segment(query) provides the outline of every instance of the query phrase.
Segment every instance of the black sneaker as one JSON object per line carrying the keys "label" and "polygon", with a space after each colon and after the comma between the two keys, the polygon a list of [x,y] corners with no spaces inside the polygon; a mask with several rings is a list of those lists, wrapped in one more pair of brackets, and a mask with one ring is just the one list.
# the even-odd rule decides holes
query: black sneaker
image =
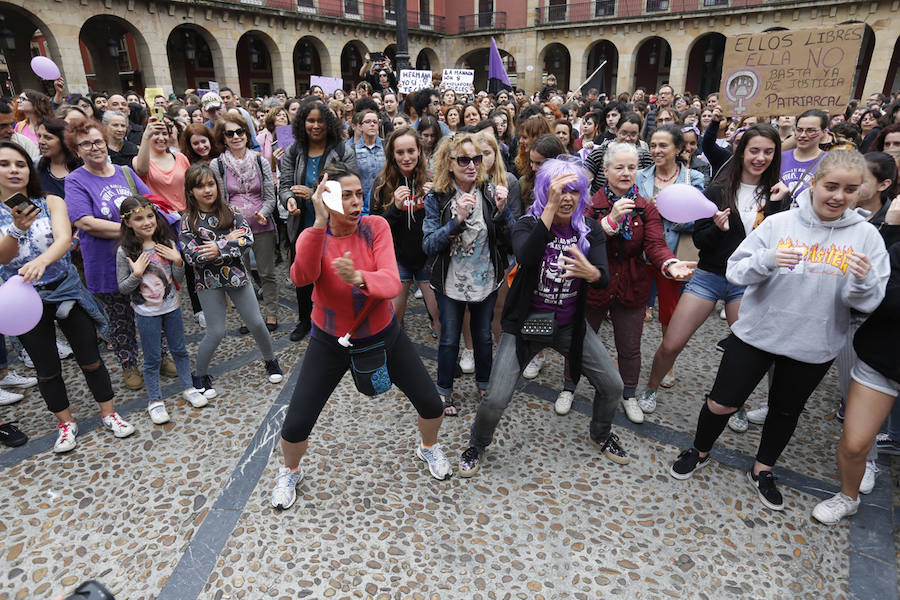
{"label": "black sneaker", "polygon": [[16,421],[12,421],[6,423],[0,424],[0,442],[9,447],[16,447],[21,446],[27,443],[28,439],[27,435],[25,434],[15,426]]}
{"label": "black sneaker", "polygon": [[294,342],[300,341],[306,337],[309,332],[311,328],[310,324],[306,322],[300,321],[294,329],[289,335],[289,339]]}
{"label": "black sneaker", "polygon": [[207,398],[213,398],[217,396],[217,392],[213,386],[212,381],[212,377],[208,375],[204,375],[199,378],[202,386],[196,389],[203,389],[203,395]]}
{"label": "black sneaker", "polygon": [[265,361],[265,365],[268,376],[268,381],[271,383],[280,383],[283,379],[283,373],[281,369],[277,359],[274,359],[270,361]]}
{"label": "black sneaker", "polygon": [[700,458],[699,451],[694,448],[690,448],[681,452],[676,460],[670,467],[669,473],[674,478],[680,480],[685,480],[691,477],[696,470],[705,467],[710,461],[710,455]]}
{"label": "black sneaker", "polygon": [[717,342],[715,347],[717,351],[721,352],[725,352],[725,349],[730,336],[729,336]]}
{"label": "black sneaker", "polygon": [[461,477],[472,477],[477,473],[480,467],[480,461],[481,455],[477,448],[473,447],[469,447],[462,453],[459,464],[459,473]]}
{"label": "black sneaker", "polygon": [[754,475],[751,469],[747,474],[747,479],[750,484],[757,492],[760,499],[765,506],[773,510],[779,511],[783,510],[783,496],[778,490],[775,484],[776,479],[771,470],[766,470],[760,471],[759,475]]}
{"label": "black sneaker", "polygon": [[611,432],[604,442],[599,442],[591,436],[591,441],[600,448],[608,459],[618,464],[626,464],[630,462],[630,458],[627,452],[620,446],[618,436]]}

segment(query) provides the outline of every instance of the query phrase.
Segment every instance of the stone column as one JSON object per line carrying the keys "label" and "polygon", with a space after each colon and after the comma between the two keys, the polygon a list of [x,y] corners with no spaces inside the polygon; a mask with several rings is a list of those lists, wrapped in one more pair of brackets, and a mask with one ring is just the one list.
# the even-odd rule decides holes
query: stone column
{"label": "stone column", "polygon": [[897,40],[897,29],[877,29],[873,27],[875,38],[873,51],[867,75],[865,80],[864,93],[862,97],[863,101],[873,93],[881,93],[885,83],[891,63],[894,47]]}

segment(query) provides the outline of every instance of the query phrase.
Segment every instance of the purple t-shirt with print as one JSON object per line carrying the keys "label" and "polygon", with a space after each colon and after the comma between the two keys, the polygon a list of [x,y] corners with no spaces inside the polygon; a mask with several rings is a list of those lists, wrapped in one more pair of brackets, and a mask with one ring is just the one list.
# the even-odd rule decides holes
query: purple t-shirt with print
{"label": "purple t-shirt with print", "polygon": [[538,282],[531,304],[532,310],[543,312],[555,312],[558,325],[564,326],[572,323],[576,310],[576,299],[584,281],[578,278],[562,278],[562,270],[559,266],[562,256],[566,254],[566,249],[577,243],[578,236],[571,224],[563,227],[552,227],[551,231],[556,237],[546,245],[544,256],[542,260]]}
{"label": "purple t-shirt with print", "polygon": [[[817,164],[807,172],[807,169],[812,165],[820,161],[823,155],[809,161],[800,162],[795,159],[793,150],[789,150],[782,153],[781,162],[781,179],[787,186],[789,191],[793,191],[794,199],[803,191],[808,188],[818,165]],[[798,184],[802,176],[803,181]],[[794,189],[795,184],[797,186],[795,191]]]}
{"label": "purple t-shirt with print", "polygon": [[[115,173],[111,176],[105,177],[92,174],[83,167],[78,168],[65,178],[65,198],[68,209],[69,218],[72,223],[83,217],[88,216],[119,223],[120,219],[119,207],[124,199],[133,194],[122,169],[128,167],[115,166]],[[84,231],[79,230],[78,234],[84,265],[86,285],[91,293],[119,293],[116,271],[116,253],[119,238],[108,239],[96,237]],[[148,195],[152,193],[142,180],[132,171],[132,177],[139,195]]]}

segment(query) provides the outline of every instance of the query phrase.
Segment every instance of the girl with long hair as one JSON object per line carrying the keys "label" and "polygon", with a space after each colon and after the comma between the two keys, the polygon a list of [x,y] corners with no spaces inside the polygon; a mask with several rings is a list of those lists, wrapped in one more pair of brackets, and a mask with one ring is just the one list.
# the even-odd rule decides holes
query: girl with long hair
{"label": "girl with long hair", "polygon": [[41,120],[45,118],[50,118],[54,117],[54,111],[49,97],[41,92],[31,89],[26,89],[18,96],[17,112],[23,116],[22,120],[17,123],[14,131],[27,137],[36,144],[39,143],[37,130]]}
{"label": "girl with long hair", "polygon": [[191,123],[183,132],[180,139],[180,150],[188,159],[191,165],[201,161],[207,164],[214,158],[218,156],[220,152],[212,131],[205,125],[201,123]]}
{"label": "girl with long hair", "polygon": [[38,126],[38,146],[42,156],[38,162],[37,169],[42,188],[48,193],[65,198],[65,178],[71,172],[81,166],[82,162],[65,144],[65,130],[68,125],[64,120],[51,117],[42,119]]}

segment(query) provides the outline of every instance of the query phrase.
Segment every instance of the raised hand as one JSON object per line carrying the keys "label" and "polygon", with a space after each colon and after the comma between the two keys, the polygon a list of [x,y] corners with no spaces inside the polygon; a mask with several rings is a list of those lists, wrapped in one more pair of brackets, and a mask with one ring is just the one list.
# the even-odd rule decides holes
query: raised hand
{"label": "raised hand", "polygon": [[135,278],[141,278],[150,262],[148,253],[142,252],[140,256],[135,260],[127,258],[130,267]]}

